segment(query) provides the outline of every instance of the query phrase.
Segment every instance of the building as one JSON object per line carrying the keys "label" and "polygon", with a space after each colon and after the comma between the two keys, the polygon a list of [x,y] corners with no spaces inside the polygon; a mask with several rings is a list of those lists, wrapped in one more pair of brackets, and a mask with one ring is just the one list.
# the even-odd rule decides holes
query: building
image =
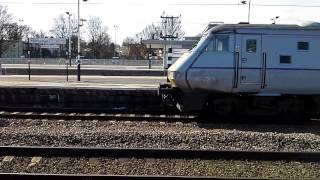
{"label": "building", "polygon": [[24,50],[26,49],[25,44],[23,41],[19,40],[15,41],[7,41],[3,44],[8,48],[5,48],[1,56],[3,58],[19,58],[24,57]]}
{"label": "building", "polygon": [[[154,40],[156,39],[141,40],[141,43],[146,45],[148,49],[161,49],[161,53],[163,58],[163,68],[166,69],[168,68],[183,54],[194,47],[197,43],[199,41],[200,37],[185,37],[185,39],[183,40]],[[151,52],[151,51],[152,50],[148,51]]]}
{"label": "building", "polygon": [[66,39],[50,38],[32,38],[28,40],[30,41],[24,41],[20,40],[14,41],[7,41],[4,46],[8,47],[4,49],[4,51],[1,56],[3,58],[22,58],[27,57],[29,56],[28,51],[30,51],[30,56],[33,58],[58,58],[65,57],[66,55],[66,50],[67,48],[66,43]]}

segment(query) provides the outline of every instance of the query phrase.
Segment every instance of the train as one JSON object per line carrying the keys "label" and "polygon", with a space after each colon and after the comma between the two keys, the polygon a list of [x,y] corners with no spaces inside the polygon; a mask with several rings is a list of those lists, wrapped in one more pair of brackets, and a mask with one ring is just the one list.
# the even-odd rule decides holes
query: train
{"label": "train", "polygon": [[268,114],[289,115],[293,117],[300,117],[309,114],[319,114],[320,110],[320,26],[316,23],[303,26],[295,25],[263,24],[223,24],[217,25],[205,32],[196,46],[188,52],[183,55],[168,69],[167,76],[168,82],[159,86],[159,93],[165,105],[177,109],[182,112],[196,112],[204,110],[221,115],[233,113],[246,114],[257,114],[264,113]]}

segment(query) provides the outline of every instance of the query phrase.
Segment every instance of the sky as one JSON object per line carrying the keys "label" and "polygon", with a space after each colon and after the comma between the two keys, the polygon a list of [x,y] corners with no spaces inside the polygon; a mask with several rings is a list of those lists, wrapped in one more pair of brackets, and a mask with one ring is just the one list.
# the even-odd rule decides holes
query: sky
{"label": "sky", "polygon": [[[248,5],[242,5],[240,0],[163,0],[159,1],[151,0],[88,0],[85,2],[81,1],[81,8],[80,10],[81,18],[87,19],[91,16],[99,16],[102,20],[104,25],[108,27],[108,31],[114,42],[115,36],[118,44],[126,37],[132,37],[136,34],[142,31],[143,28],[153,23],[156,24],[161,22],[160,17],[163,11],[170,15],[177,16],[181,15],[182,19],[182,26],[186,36],[194,36],[202,32],[209,22],[214,22],[235,23],[248,21]],[[251,0],[251,10],[250,23],[270,24],[273,17],[278,16],[277,24],[300,24],[311,21],[320,21],[320,4],[319,0]],[[7,6],[10,12],[14,17],[16,21],[21,20],[20,24],[31,26],[35,30],[41,30],[48,32],[53,27],[54,18],[68,11],[77,16],[77,0],[0,0],[0,5]],[[115,30],[114,26],[119,27]]]}

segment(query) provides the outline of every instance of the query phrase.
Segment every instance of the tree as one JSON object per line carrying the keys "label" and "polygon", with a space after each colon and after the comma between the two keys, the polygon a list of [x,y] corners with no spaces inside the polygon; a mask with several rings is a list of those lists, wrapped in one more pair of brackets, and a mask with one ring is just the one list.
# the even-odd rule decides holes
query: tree
{"label": "tree", "polygon": [[161,24],[157,25],[152,24],[145,27],[140,33],[136,34],[135,39],[135,41],[140,41],[140,39],[161,39],[165,36],[170,36],[175,37],[170,39],[181,39],[183,38],[185,33],[184,32],[182,29],[181,20],[181,16],[175,17],[167,15],[165,12],[163,12],[161,17],[165,17],[162,20]]}
{"label": "tree", "polygon": [[123,47],[125,47],[123,51],[123,54],[124,58],[129,59],[145,59],[147,57],[148,53],[147,48],[144,44],[140,44],[140,43],[136,41],[136,39],[128,37],[123,41]]}
{"label": "tree", "polygon": [[123,44],[126,48],[124,49],[126,49],[124,53],[127,59],[143,59],[148,56],[148,52],[146,47],[147,46],[139,44],[141,40],[152,39],[182,39],[184,35],[184,31],[182,30],[181,21],[181,16],[176,17],[167,15],[164,11],[161,17],[163,18],[162,23],[158,25],[152,24],[145,27],[141,32],[136,34],[135,37],[131,38],[129,37],[125,39]]}
{"label": "tree", "polygon": [[27,33],[32,29],[28,26],[19,26],[18,23],[14,22],[13,21],[12,15],[8,12],[8,8],[0,5],[0,57],[2,56],[3,52],[4,52],[9,48],[12,43],[14,43],[19,40],[23,38],[22,37],[27,35]]}
{"label": "tree", "polygon": [[52,29],[50,31],[53,35],[54,37],[59,38],[67,38],[68,36],[68,21],[64,16],[63,14],[60,14],[57,19],[56,17],[54,20],[54,25]]}
{"label": "tree", "polygon": [[89,53],[92,58],[99,58],[97,59],[104,58],[108,58],[112,57],[115,49],[115,46],[111,43],[110,42],[110,37],[108,33],[107,32],[107,27],[102,25],[102,20],[99,18],[101,17],[93,16],[89,18],[87,32],[88,33],[89,43],[88,42]]}
{"label": "tree", "polygon": [[8,8],[0,5],[0,57],[7,48],[6,41],[7,41],[9,37],[8,36],[9,24],[11,23],[12,19],[12,15],[8,13]]}
{"label": "tree", "polygon": [[[54,38],[62,38],[67,39],[68,37],[68,39],[67,43],[69,40],[69,18],[63,14],[61,14],[56,18],[54,20],[54,24],[51,30],[50,31]],[[78,39],[76,34],[78,27],[77,20],[71,18],[70,21],[70,26],[71,52],[71,56],[76,58],[78,49],[77,45]],[[83,43],[81,40],[81,46],[83,49]],[[68,42],[67,45],[69,44]]]}
{"label": "tree", "polygon": [[153,24],[146,26],[141,32],[136,35],[136,41],[140,41],[140,39],[160,39],[161,37],[162,31],[160,26],[157,26]]}
{"label": "tree", "polygon": [[162,36],[167,37],[174,37],[170,39],[182,39],[185,33],[184,32],[182,29],[181,20],[181,15],[176,17],[169,15],[164,12],[163,11],[161,18],[162,16],[162,22],[160,26]]}
{"label": "tree", "polygon": [[34,31],[32,31],[28,34],[32,37],[30,38],[45,38],[49,36],[42,30],[38,31],[40,32]]}
{"label": "tree", "polygon": [[[63,15],[65,14],[61,14],[56,18],[54,20],[54,24],[51,30],[49,31],[52,33],[53,37],[58,38],[63,38],[65,39],[69,38],[69,34],[68,34],[69,32],[71,36],[72,37],[74,36],[74,32],[75,34],[77,31],[77,21],[73,19],[70,19],[70,32],[69,31],[69,20],[68,18]],[[73,44],[77,42],[74,41],[74,39],[75,38],[71,38]]]}

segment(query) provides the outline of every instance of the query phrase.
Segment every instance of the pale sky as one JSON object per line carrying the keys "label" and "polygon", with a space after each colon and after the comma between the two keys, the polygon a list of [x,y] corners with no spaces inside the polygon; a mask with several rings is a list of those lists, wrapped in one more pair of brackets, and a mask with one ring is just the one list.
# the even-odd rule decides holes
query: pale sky
{"label": "pale sky", "polygon": [[[118,25],[117,32],[117,43],[121,43],[124,38],[129,36],[133,36],[149,24],[161,22],[160,15],[165,10],[169,15],[182,16],[182,26],[187,36],[193,36],[203,31],[209,22],[220,21],[227,23],[247,22],[248,10],[248,5],[220,5],[223,4],[238,4],[241,0],[162,0],[158,1],[152,0],[89,0],[86,3],[81,1],[81,18],[87,19],[91,16],[99,16],[103,21],[104,25],[109,27],[108,32],[114,42],[114,25]],[[320,0],[251,0],[251,23],[271,23],[271,17],[280,16],[276,24],[300,24],[307,21],[320,21]],[[53,19],[59,15],[68,11],[75,15],[77,14],[77,0],[0,0],[0,4],[8,7],[9,11],[13,15],[16,20],[23,19],[22,24],[29,25],[35,30],[41,30],[48,32],[53,25]],[[300,5],[298,6],[267,6],[269,5]],[[303,4],[305,7],[298,7]]]}

